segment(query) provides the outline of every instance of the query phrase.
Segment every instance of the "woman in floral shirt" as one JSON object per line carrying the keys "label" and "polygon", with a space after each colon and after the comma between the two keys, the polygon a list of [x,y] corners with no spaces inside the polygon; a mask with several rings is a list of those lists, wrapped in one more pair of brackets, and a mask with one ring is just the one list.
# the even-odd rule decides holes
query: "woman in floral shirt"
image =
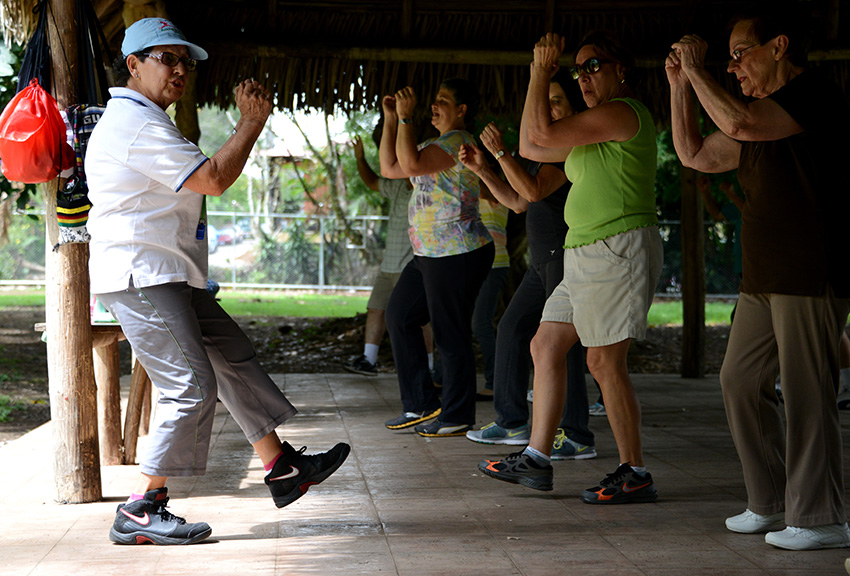
{"label": "woman in floral shirt", "polygon": [[[381,175],[390,178],[410,177],[414,185],[408,211],[414,258],[405,268],[392,294],[386,311],[388,328],[399,378],[403,411],[402,415],[387,422],[386,426],[393,430],[416,426],[415,431],[424,437],[462,436],[474,425],[476,379],[471,326],[471,317],[478,292],[491,267],[494,255],[492,240],[479,215],[479,179],[459,161],[457,155],[462,145],[474,142],[474,138],[465,128],[473,119],[479,97],[467,81],[450,78],[441,84],[431,108],[431,123],[441,134],[416,146],[412,118],[417,98],[411,86],[383,99],[384,129],[380,149]],[[421,326],[431,321],[443,372],[442,404],[431,379]]]}

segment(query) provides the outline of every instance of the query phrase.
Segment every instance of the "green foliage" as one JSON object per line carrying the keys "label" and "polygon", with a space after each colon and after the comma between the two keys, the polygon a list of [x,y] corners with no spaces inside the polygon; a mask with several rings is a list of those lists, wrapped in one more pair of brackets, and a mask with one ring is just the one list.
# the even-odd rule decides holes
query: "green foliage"
{"label": "green foliage", "polygon": [[45,302],[45,294],[43,289],[33,290],[4,290],[0,291],[0,309],[7,307],[21,307],[44,306]]}
{"label": "green foliage", "polygon": [[355,294],[310,294],[287,292],[231,292],[224,289],[219,295],[222,307],[232,316],[278,316],[301,317],[349,317],[366,311],[367,295]]}
{"label": "green foliage", "polygon": [[[346,183],[348,206],[348,215],[362,215],[381,214],[387,202],[378,193],[368,188],[360,178],[352,147],[347,147],[341,157]],[[380,175],[380,165],[377,146],[373,134],[380,117],[378,111],[354,111],[346,119],[345,128],[351,142],[359,135],[363,143],[366,161],[375,173]]]}
{"label": "green foliage", "polygon": [[22,402],[18,401],[13,401],[11,397],[4,395],[0,395],[0,422],[7,422],[11,421],[13,412],[23,410],[24,406]]}
{"label": "green foliage", "polygon": [[298,284],[318,284],[318,246],[307,237],[310,221],[292,220],[281,234],[282,241],[270,236],[263,236],[260,241],[260,255],[258,259],[253,281],[259,283]]}
{"label": "green foliage", "polygon": [[[681,300],[676,300],[664,301],[656,300],[652,305],[648,314],[648,326],[669,326],[682,325],[683,321],[683,305]],[[734,302],[719,301],[717,302],[707,302],[705,306],[705,319],[706,325],[724,325],[730,323],[730,315],[734,306]]]}
{"label": "green foliage", "polygon": [[12,219],[11,225],[8,230],[9,240],[0,250],[0,278],[26,278],[31,271],[38,273],[39,262],[43,262],[43,256],[45,248],[45,238],[41,216],[17,216]]}

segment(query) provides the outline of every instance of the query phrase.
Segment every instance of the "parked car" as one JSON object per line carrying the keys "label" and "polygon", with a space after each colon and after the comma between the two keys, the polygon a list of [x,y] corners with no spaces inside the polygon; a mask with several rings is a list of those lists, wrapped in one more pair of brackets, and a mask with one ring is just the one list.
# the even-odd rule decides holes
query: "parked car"
{"label": "parked car", "polygon": [[208,251],[211,255],[217,251],[219,244],[218,236],[219,232],[215,227],[211,225],[207,225]]}
{"label": "parked car", "polygon": [[238,226],[228,226],[221,229],[218,233],[218,245],[232,245],[241,242],[243,238],[243,234],[241,228]]}

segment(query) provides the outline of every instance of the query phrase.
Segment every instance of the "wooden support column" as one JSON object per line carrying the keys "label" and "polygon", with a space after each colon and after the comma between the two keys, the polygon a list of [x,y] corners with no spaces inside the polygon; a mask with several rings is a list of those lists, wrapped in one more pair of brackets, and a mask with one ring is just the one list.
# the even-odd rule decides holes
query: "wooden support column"
{"label": "wooden support column", "polygon": [[703,378],[705,369],[705,233],[702,200],[696,189],[696,173],[692,170],[682,166],[681,173],[682,211],[681,217],[682,239],[682,291],[683,313],[682,368],[682,378]]}
{"label": "wooden support column", "polygon": [[97,383],[97,401],[100,459],[101,465],[123,465],[123,445],[121,424],[120,385],[120,368],[118,340],[116,336],[111,342],[93,348],[95,379]]}
{"label": "wooden support column", "polygon": [[554,32],[555,4],[555,0],[546,0],[544,11],[544,32],[549,33]]}
{"label": "wooden support column", "polygon": [[[94,376],[89,300],[88,245],[77,243],[66,244],[53,251],[59,236],[56,214],[56,192],[58,181],[53,181],[42,187],[46,202],[47,243],[46,250],[46,319],[49,330],[47,337],[49,392],[54,444],[54,475],[57,501],[65,503],[97,502],[102,497],[97,426],[97,394]],[[49,19],[49,39],[53,64],[53,93],[61,110],[76,103],[75,82],[77,74],[76,9],[74,0],[51,0],[46,8],[51,11]]]}

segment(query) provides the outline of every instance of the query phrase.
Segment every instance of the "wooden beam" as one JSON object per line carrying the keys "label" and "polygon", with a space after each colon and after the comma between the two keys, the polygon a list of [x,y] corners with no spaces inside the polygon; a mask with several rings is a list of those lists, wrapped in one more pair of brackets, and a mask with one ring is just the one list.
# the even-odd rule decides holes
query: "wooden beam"
{"label": "wooden beam", "polygon": [[[348,47],[322,45],[300,46],[276,45],[255,45],[236,43],[199,41],[209,53],[212,58],[270,58],[283,59],[294,58],[305,59],[326,58],[346,60],[461,64],[503,66],[528,66],[533,56],[532,47],[522,51],[460,49],[450,48]],[[815,62],[850,60],[850,49],[810,51],[809,60]],[[636,65],[640,68],[664,67],[666,54],[654,56],[640,56],[636,58]],[[560,61],[561,66],[571,66],[573,62],[572,54],[563,54]],[[710,64],[725,65],[725,62],[707,62]]]}
{"label": "wooden beam", "polygon": [[[102,498],[98,438],[97,392],[93,364],[88,265],[88,243],[70,243],[56,248],[59,234],[56,213],[56,191],[60,181],[53,181],[42,187],[46,204],[46,226],[47,230],[45,311],[48,328],[47,341],[49,393],[54,445],[54,477],[57,501],[64,503],[81,503],[97,501]],[[50,10],[49,33],[53,71],[53,91],[61,110],[78,102],[75,87],[78,72],[77,51],[77,24],[75,0],[53,0],[44,7]]]}
{"label": "wooden beam", "polygon": [[546,0],[544,10],[544,32],[547,33],[553,32],[554,28],[555,10],[555,0]]}
{"label": "wooden beam", "polygon": [[684,167],[680,169],[681,182],[682,209],[681,220],[682,244],[682,290],[683,312],[682,361],[682,378],[703,378],[705,369],[705,256],[704,250],[705,238],[704,215],[702,201],[696,189],[696,175],[693,170]]}
{"label": "wooden beam", "polygon": [[413,27],[414,13],[413,0],[402,0],[401,23],[401,37],[403,41],[407,41],[410,39]]}

